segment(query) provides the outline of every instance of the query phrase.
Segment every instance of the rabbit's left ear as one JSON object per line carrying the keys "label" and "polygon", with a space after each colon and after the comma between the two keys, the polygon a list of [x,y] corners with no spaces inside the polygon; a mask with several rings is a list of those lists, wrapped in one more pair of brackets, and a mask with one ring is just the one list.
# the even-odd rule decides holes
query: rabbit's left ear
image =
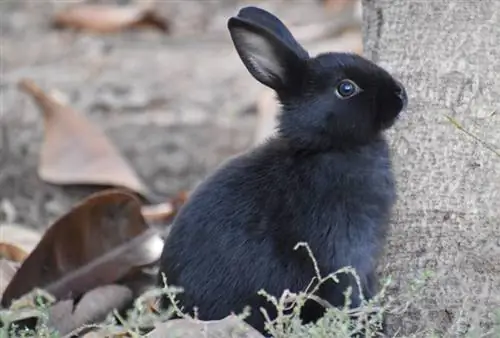
{"label": "rabbit's left ear", "polygon": [[290,31],[281,20],[271,13],[261,8],[253,6],[248,6],[243,8],[238,12],[237,17],[254,23],[255,24],[265,28],[275,35],[299,56],[304,59],[309,58],[309,54],[297,41]]}
{"label": "rabbit's left ear", "polygon": [[241,10],[238,16],[230,18],[228,22],[228,27],[235,47],[241,59],[248,70],[258,81],[275,90],[281,90],[292,85],[294,79],[298,77],[302,74],[305,61],[308,57],[307,53],[295,40],[285,25],[274,16],[266,11],[252,7]]}

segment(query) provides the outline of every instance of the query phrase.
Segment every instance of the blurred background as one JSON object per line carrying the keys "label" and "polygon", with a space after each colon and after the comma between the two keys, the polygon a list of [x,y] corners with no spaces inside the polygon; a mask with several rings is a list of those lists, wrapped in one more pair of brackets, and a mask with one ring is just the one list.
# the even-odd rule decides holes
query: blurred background
{"label": "blurred background", "polygon": [[[281,0],[259,1],[217,0],[148,1],[41,1],[3,0],[0,4],[1,55],[0,100],[0,222],[6,218],[30,227],[43,228],[66,211],[81,198],[102,188],[85,185],[56,185],[41,179],[38,170],[46,126],[41,111],[30,96],[19,89],[21,79],[29,79],[48,92],[56,90],[60,98],[104,133],[153,193],[152,203],[171,198],[181,191],[190,190],[208,173],[227,158],[252,146],[271,133],[276,106],[272,93],[250,76],[235,52],[226,26],[227,20],[243,6],[252,4],[270,10],[282,19],[299,41],[313,54],[328,51],[349,51],[361,53],[361,6],[358,0]],[[76,148],[65,151],[80,151]]]}

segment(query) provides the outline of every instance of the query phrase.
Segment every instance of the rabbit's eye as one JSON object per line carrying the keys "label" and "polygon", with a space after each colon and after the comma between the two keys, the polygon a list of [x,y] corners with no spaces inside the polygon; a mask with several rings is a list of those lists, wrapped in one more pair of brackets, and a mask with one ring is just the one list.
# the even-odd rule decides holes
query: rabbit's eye
{"label": "rabbit's eye", "polygon": [[353,81],[346,79],[341,81],[340,82],[337,86],[336,91],[337,96],[342,99],[345,99],[353,96],[358,93],[359,93],[360,89],[359,88]]}

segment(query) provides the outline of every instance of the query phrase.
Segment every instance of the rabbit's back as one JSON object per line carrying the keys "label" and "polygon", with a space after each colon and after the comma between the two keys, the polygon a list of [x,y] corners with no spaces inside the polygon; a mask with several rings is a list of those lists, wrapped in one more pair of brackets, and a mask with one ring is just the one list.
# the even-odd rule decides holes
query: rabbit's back
{"label": "rabbit's back", "polygon": [[293,291],[304,290],[314,275],[312,262],[304,249],[293,250],[297,242],[308,242],[321,270],[325,275],[345,265],[353,265],[362,277],[371,274],[375,267],[375,260],[385,235],[390,209],[394,200],[394,186],[387,145],[383,138],[356,151],[311,153],[292,150],[284,139],[274,139],[249,153],[230,160],[198,187],[177,217],[166,243],[161,261],[161,271],[167,275],[167,283],[182,286],[185,292],[180,299],[186,307],[198,306],[201,319],[215,319],[224,317],[231,311],[241,311],[245,305],[262,305],[255,295],[261,288],[278,297],[286,289]]}

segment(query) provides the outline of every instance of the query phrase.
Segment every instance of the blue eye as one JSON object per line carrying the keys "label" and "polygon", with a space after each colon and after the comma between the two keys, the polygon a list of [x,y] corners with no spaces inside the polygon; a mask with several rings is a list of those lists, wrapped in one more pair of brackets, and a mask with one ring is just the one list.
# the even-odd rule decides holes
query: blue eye
{"label": "blue eye", "polygon": [[353,81],[347,79],[340,81],[341,82],[337,85],[336,92],[337,96],[338,96],[343,99],[348,98],[358,93],[359,92],[359,88]]}

